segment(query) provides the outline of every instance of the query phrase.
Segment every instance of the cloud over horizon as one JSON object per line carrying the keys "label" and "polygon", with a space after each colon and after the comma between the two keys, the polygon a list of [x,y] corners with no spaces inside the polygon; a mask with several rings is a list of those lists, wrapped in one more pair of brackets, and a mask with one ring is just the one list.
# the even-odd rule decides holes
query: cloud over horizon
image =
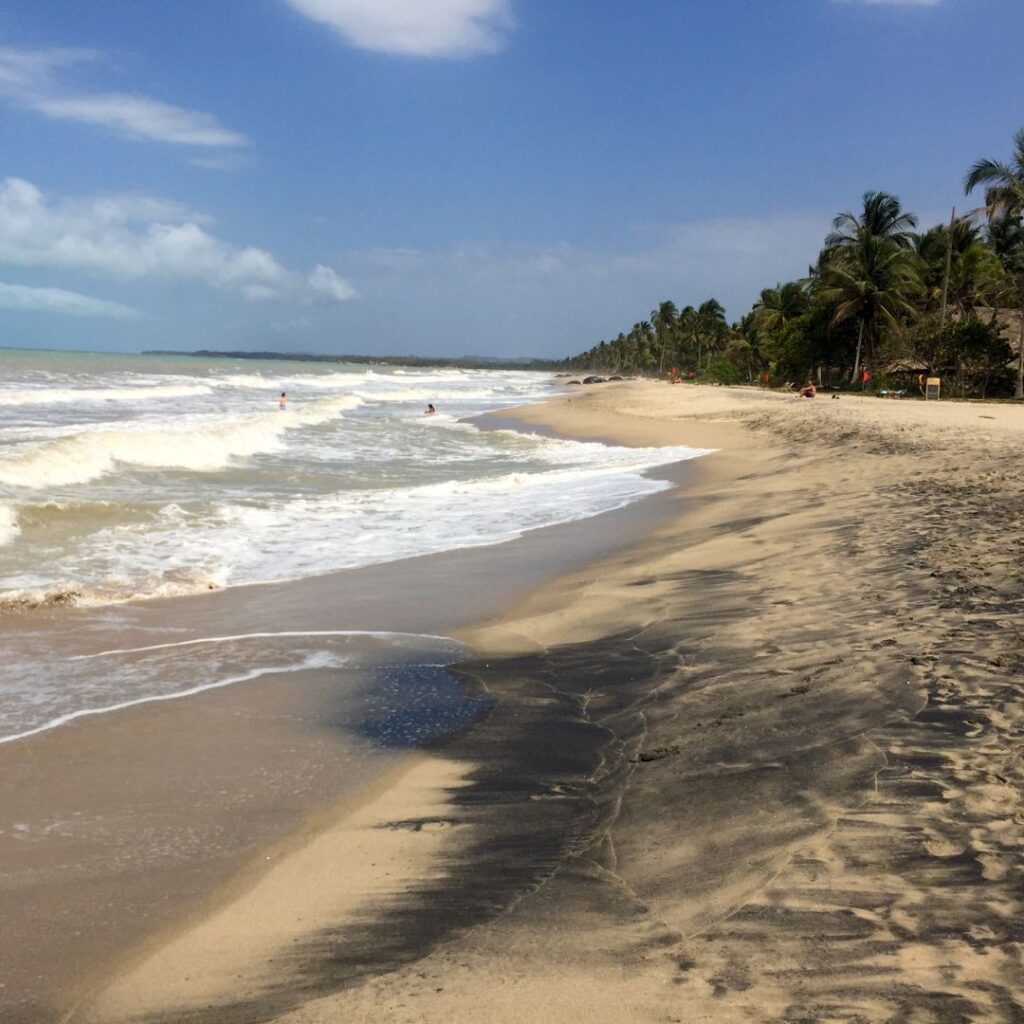
{"label": "cloud over horizon", "polygon": [[216,237],[202,226],[206,219],[171,201],[145,196],[104,196],[87,199],[48,199],[39,188],[24,179],[8,178],[0,183],[0,265],[64,268],[126,280],[145,278],[192,279],[219,289],[238,293],[251,301],[270,300],[309,302],[318,300],[345,301],[358,297],[355,288],[330,268],[319,264],[307,278],[285,268],[266,250],[253,246],[239,247]]}
{"label": "cloud over horizon", "polygon": [[715,297],[724,303],[731,319],[738,319],[749,310],[763,288],[805,275],[821,248],[833,215],[824,211],[802,210],[755,217],[712,218],[672,224],[638,224],[616,243],[600,247],[579,246],[566,241],[537,244],[472,241],[432,249],[380,248],[341,253],[336,261],[342,270],[357,275],[367,300],[353,316],[368,335],[416,340],[422,333],[421,309],[431,307],[452,352],[472,353],[501,326],[504,336],[516,339],[515,353],[563,357],[627,330],[661,301],[670,298],[681,307]]}
{"label": "cloud over horizon", "polygon": [[99,55],[95,50],[59,48],[34,50],[0,47],[0,94],[20,107],[37,112],[50,119],[70,121],[107,128],[126,137],[202,147],[238,147],[248,144],[244,136],[221,125],[213,114],[190,110],[133,93],[75,91],[57,82],[57,73],[75,65],[95,62]]}
{"label": "cloud over horizon", "polygon": [[503,47],[513,23],[510,0],[343,0],[284,0],[297,12],[309,19],[332,28],[356,47],[386,53],[435,58],[465,57],[496,52]]}
{"label": "cloud over horizon", "polygon": [[133,319],[141,315],[135,310],[122,304],[98,299],[65,289],[19,285],[0,282],[0,308],[11,310],[26,310],[94,317],[98,316],[119,319]]}

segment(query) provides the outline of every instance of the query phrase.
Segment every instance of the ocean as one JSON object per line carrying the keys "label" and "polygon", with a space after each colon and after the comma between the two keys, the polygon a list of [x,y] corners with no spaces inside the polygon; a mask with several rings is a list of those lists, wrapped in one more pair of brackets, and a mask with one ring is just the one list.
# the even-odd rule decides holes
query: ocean
{"label": "ocean", "polygon": [[[415,556],[510,541],[528,531],[619,509],[671,485],[648,475],[651,469],[703,454],[688,448],[623,448],[478,426],[472,418],[556,394],[558,382],[550,373],[413,368],[163,355],[121,355],[7,350],[0,353],[0,617],[32,619],[37,609],[66,604],[100,606],[308,577]],[[221,658],[197,657],[193,650],[123,664],[64,666],[57,672],[43,650],[7,649],[7,682],[0,682],[0,739],[39,730],[86,713],[238,681],[258,674],[344,665],[347,640],[341,635],[329,642],[289,644],[287,658],[232,665],[232,644],[217,648]]]}

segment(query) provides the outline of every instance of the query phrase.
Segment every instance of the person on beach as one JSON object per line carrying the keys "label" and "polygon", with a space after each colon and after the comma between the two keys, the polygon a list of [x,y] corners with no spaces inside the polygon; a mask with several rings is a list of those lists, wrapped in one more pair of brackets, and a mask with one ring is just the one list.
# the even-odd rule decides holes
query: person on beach
{"label": "person on beach", "polygon": [[811,379],[808,379],[803,387],[798,391],[798,397],[803,398],[815,398],[817,395],[816,387]]}
{"label": "person on beach", "polygon": [[435,414],[436,410],[432,403],[428,403],[427,409],[425,411],[425,415],[431,415]]}
{"label": "person on beach", "polygon": [[279,410],[286,410],[287,398],[285,392],[281,392],[279,400]]}

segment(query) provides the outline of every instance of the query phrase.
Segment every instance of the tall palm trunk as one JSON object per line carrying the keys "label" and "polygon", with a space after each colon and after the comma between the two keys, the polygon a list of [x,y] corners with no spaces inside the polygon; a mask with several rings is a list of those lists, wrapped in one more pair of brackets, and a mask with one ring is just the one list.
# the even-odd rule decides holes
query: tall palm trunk
{"label": "tall palm trunk", "polygon": [[860,321],[854,366],[850,381],[851,385],[856,383],[859,376],[860,364],[865,328],[865,320],[861,316]]}
{"label": "tall palm trunk", "polygon": [[1018,372],[1015,394],[1015,400],[1024,400],[1024,292],[1022,292],[1022,300],[1020,308],[1021,324],[1019,340]]}

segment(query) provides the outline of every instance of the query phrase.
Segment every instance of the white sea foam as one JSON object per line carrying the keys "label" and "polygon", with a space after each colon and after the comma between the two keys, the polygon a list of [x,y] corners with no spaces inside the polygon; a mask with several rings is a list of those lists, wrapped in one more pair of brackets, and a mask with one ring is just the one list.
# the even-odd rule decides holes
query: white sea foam
{"label": "white sea foam", "polygon": [[494,399],[498,397],[494,389],[468,388],[438,392],[439,388],[420,388],[384,389],[377,390],[364,389],[357,392],[368,401],[382,402],[429,401],[443,401],[442,395],[452,401],[465,402]]}
{"label": "white sea foam", "polygon": [[[439,669],[452,663],[465,649],[447,636],[390,631],[318,630],[314,631],[272,631],[201,637],[107,650],[69,657],[53,652],[45,642],[32,652],[21,673],[0,680],[0,744],[22,740],[87,717],[107,714],[143,704],[173,700],[264,678],[316,670],[333,672],[413,664]],[[10,658],[11,649],[2,649],[0,657]]]}
{"label": "white sea foam", "polygon": [[259,632],[195,638],[149,645],[139,647],[108,649],[90,654],[73,656],[71,661],[88,660],[115,655],[145,653],[160,650],[174,649],[187,647],[217,645],[252,639],[293,638],[354,637],[366,636],[391,640],[402,639],[441,641],[455,644],[451,638],[443,635],[414,633],[401,631],[333,630],[319,630],[315,631],[291,631]]}
{"label": "white sea foam", "polygon": [[[704,455],[703,449],[626,449],[538,439],[553,465],[485,477],[452,478],[413,486],[344,490],[324,495],[242,504],[224,501],[200,516],[172,504],[141,524],[104,528],[90,543],[92,581],[73,558],[47,566],[61,581],[58,587],[33,590],[32,580],[9,580],[14,589],[0,595],[8,604],[109,603],[140,597],[172,596],[245,583],[270,582],[421,555],[513,540],[527,531],[577,520],[616,509],[671,486],[646,474],[651,468]],[[574,447],[578,464],[567,464]]]}
{"label": "white sea foam", "polygon": [[12,542],[20,533],[20,527],[16,510],[9,505],[4,504],[0,504],[0,546],[6,545]]}
{"label": "white sea foam", "polygon": [[[631,449],[546,438],[512,431],[482,431],[461,418],[550,395],[549,375],[455,370],[319,368],[297,363],[257,364],[226,373],[222,361],[174,361],[173,368],[159,358],[61,357],[53,354],[5,360],[2,373],[0,436],[0,609],[117,602],[302,577],[429,553],[503,542],[530,530],[612,511],[670,486],[649,470],[703,453],[688,449]],[[250,677],[246,673],[292,670],[306,653],[339,647],[344,641],[253,638],[250,650],[231,645],[241,638],[211,638],[192,645],[90,661],[54,664],[43,639],[12,631],[0,656],[9,670],[0,680],[0,732],[15,733],[153,698],[161,699]],[[277,392],[288,391],[288,410],[277,411]],[[427,401],[439,408],[435,417],[421,415]]]}
{"label": "white sea foam", "polygon": [[507,393],[508,385],[500,382],[490,386],[480,386],[478,381],[463,379],[461,371],[455,371],[451,374],[416,374],[415,385],[407,383],[412,375],[405,375],[401,383],[408,386],[395,387],[391,380],[398,374],[379,375],[369,372],[344,372],[268,377],[256,374],[230,374],[212,378],[211,382],[217,386],[268,391],[284,390],[300,394],[311,391],[341,391],[373,402],[394,402],[444,400],[462,402],[497,400]]}
{"label": "white sea foam", "polygon": [[142,402],[210,394],[212,390],[207,384],[177,384],[110,388],[94,388],[40,387],[32,389],[0,390],[0,406],[32,406],[106,402]]}
{"label": "white sea foam", "polygon": [[194,417],[135,429],[93,429],[37,445],[17,445],[11,453],[0,457],[0,484],[20,488],[35,489],[88,482],[111,472],[118,463],[140,467],[209,471],[223,468],[237,458],[279,449],[283,435],[289,430],[325,423],[362,404],[362,400],[352,395],[320,399],[292,409],[263,414],[209,418],[197,425]]}
{"label": "white sea foam", "polygon": [[82,718],[106,714],[142,704],[162,702],[196,695],[200,693],[258,679],[268,675],[292,673],[317,669],[343,667],[348,659],[340,658],[327,652],[315,652],[296,664],[288,666],[261,666],[246,672],[221,678],[205,683],[167,693],[149,694],[136,698],[98,707],[82,708],[50,719],[35,727],[11,734],[0,736],[0,744],[26,739]]}
{"label": "white sea foam", "polygon": [[295,389],[334,390],[354,385],[374,376],[371,372],[336,372],[334,373],[306,374],[286,373],[274,376],[265,376],[261,374],[227,374],[209,378],[211,384],[243,389],[270,390],[286,385]]}

